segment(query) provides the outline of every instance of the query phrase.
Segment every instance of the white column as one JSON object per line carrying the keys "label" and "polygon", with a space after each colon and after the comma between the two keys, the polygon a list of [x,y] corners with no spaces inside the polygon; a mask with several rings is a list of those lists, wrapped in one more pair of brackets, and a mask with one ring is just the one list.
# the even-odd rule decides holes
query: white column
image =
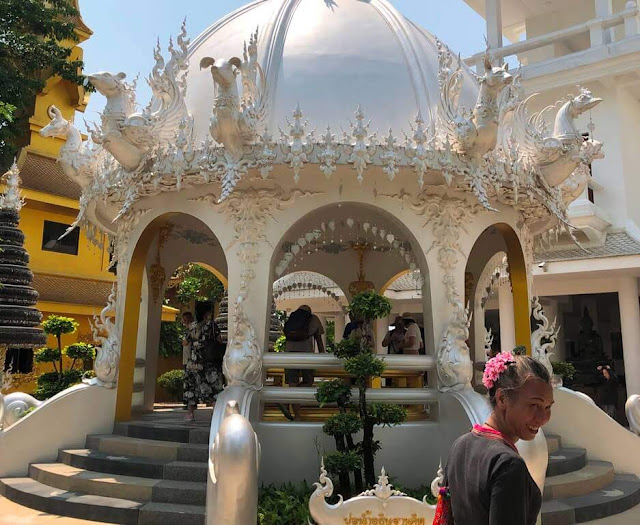
{"label": "white column", "polygon": [[[605,29],[599,24],[595,24],[590,27],[590,36],[591,46],[594,47],[600,45],[611,43],[611,29]],[[595,13],[596,19],[602,18],[611,15],[613,11],[612,8],[612,0],[595,0]]]}
{"label": "white column", "polygon": [[640,307],[637,277],[631,276],[619,279],[618,291],[621,325],[627,396],[635,394],[640,394]]}
{"label": "white column", "polygon": [[498,291],[499,312],[500,334],[501,351],[512,351],[515,347],[515,322],[513,300],[513,295],[509,283],[505,282],[500,284]]}
{"label": "white column", "polygon": [[486,0],[485,7],[485,12],[487,35],[488,44],[490,48],[500,48],[503,44],[501,9],[501,0]]}
{"label": "white column", "polygon": [[484,351],[485,345],[485,336],[486,332],[485,319],[485,312],[481,305],[481,301],[479,299],[474,302],[473,324],[474,332],[474,362],[486,361],[486,356]]}
{"label": "white column", "polygon": [[345,327],[345,315],[341,312],[337,312],[334,317],[335,327],[335,343],[341,342]]}
{"label": "white column", "polygon": [[389,322],[388,318],[384,317],[375,321],[375,325],[374,327],[375,331],[376,349],[376,354],[384,354],[388,353],[388,348],[382,347],[382,342],[385,336],[388,331]]}

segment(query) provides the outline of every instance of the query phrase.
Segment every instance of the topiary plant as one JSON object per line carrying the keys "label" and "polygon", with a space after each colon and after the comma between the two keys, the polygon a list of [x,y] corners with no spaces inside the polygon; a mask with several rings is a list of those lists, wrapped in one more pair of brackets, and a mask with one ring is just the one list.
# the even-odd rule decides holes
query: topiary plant
{"label": "topiary plant", "polygon": [[576,369],[572,363],[561,361],[563,362],[552,362],[553,373],[558,376],[571,380],[573,379],[576,372]]}
{"label": "topiary plant", "polygon": [[176,369],[163,373],[157,380],[158,385],[166,390],[167,392],[174,401],[181,401],[183,396],[184,371],[180,369]]}
{"label": "topiary plant", "polygon": [[80,324],[72,318],[54,315],[50,315],[43,323],[43,330],[46,334],[56,336],[59,355],[59,367],[58,371],[61,380],[63,369],[61,336],[65,334],[71,334],[75,332]]}

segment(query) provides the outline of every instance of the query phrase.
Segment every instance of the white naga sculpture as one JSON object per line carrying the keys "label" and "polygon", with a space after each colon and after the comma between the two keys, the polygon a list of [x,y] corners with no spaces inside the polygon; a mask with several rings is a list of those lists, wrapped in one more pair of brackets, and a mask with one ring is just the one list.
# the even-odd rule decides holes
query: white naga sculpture
{"label": "white naga sculpture", "polygon": [[462,67],[459,58],[457,68],[452,71],[453,58],[449,49],[441,43],[437,42],[440,64],[438,76],[440,88],[440,99],[438,107],[438,130],[442,138],[449,141],[454,149],[472,158],[480,158],[495,148],[498,134],[498,123],[499,109],[498,98],[501,90],[512,82],[513,78],[508,72],[508,64],[501,67],[493,67],[488,56],[485,56],[484,63],[485,74],[479,80],[480,87],[476,104],[471,114],[460,107],[458,101],[462,87]]}
{"label": "white naga sculpture", "polygon": [[60,149],[58,160],[66,176],[79,185],[82,191],[89,187],[95,175],[103,151],[101,147],[92,147],[87,143],[83,142],[81,134],[75,126],[64,118],[61,111],[53,105],[48,108],[48,115],[52,119],[50,123],[40,130],[40,135],[44,137],[56,137],[65,139],[65,143]]}
{"label": "white naga sculpture", "polygon": [[551,324],[544,314],[537,295],[532,302],[532,315],[535,320],[539,322],[537,329],[531,335],[531,339],[532,357],[545,366],[551,376],[553,376],[553,369],[551,364],[550,357],[557,341],[557,338],[561,327],[556,327],[556,318]]}
{"label": "white naga sculpture", "polygon": [[3,365],[0,371],[0,431],[8,427],[18,421],[30,408],[36,408],[42,404],[42,402],[25,393],[17,392],[5,395],[1,392],[8,390],[13,383],[12,378],[11,369],[4,371],[4,366],[6,354],[6,347],[0,350],[0,362]]}
{"label": "white naga sculpture", "polygon": [[225,416],[210,451],[209,470],[208,508],[207,525],[231,524],[238,525],[255,525],[257,518],[258,492],[258,474],[260,458],[260,445],[257,436],[248,420],[240,414],[236,401],[229,401],[225,411]]}
{"label": "white naga sculpture", "polygon": [[[207,57],[201,59],[200,68],[210,68],[216,94],[210,124],[210,132],[213,139],[218,143],[224,146],[227,153],[233,158],[239,158],[242,153],[242,146],[246,143],[252,141],[257,137],[258,127],[264,116],[264,98],[265,80],[264,73],[257,59],[258,30],[251,35],[248,47],[245,41],[243,59],[234,56],[228,60],[224,59]],[[242,97],[239,92],[237,78],[240,73],[242,77]]]}
{"label": "white naga sculpture", "polygon": [[108,99],[102,115],[102,126],[92,134],[93,141],[104,146],[126,171],[132,172],[142,168],[146,160],[154,149],[165,147],[174,139],[180,123],[188,114],[184,100],[187,85],[183,78],[188,65],[187,58],[187,47],[190,41],[186,39],[186,27],[183,22],[181,34],[177,38],[178,49],[174,48],[172,40],[169,45],[171,59],[165,64],[158,44],[154,52],[156,63],[147,81],[153,92],[152,100],[142,112],[135,113],[135,83],[129,84],[125,81],[126,73],[100,72],[87,76],[97,90]]}
{"label": "white naga sculpture", "polygon": [[84,381],[89,384],[103,386],[109,388],[114,388],[117,381],[118,371],[118,367],[120,356],[120,342],[115,325],[111,319],[107,314],[115,311],[116,301],[116,292],[115,287],[113,287],[108,299],[107,305],[103,308],[98,319],[94,314],[92,328],[94,339],[100,343],[100,347],[97,352],[97,356],[94,363],[95,378]]}
{"label": "white naga sculpture", "polygon": [[513,115],[510,132],[505,135],[510,140],[516,140],[520,151],[529,161],[538,166],[539,171],[549,185],[553,187],[560,185],[568,178],[581,162],[592,162],[591,154],[600,155],[600,146],[591,146],[583,147],[584,139],[581,133],[576,128],[575,119],[583,113],[600,103],[602,99],[594,97],[588,89],[582,88],[580,94],[571,98],[561,106],[556,115],[553,132],[550,133],[544,119],[546,113],[552,110],[555,106],[550,106],[539,112],[531,115],[526,110],[527,105],[535,95],[531,96],[519,104]]}
{"label": "white naga sculpture", "polygon": [[640,437],[640,395],[631,395],[628,399],[625,405],[625,410],[626,414],[630,427],[631,431]]}

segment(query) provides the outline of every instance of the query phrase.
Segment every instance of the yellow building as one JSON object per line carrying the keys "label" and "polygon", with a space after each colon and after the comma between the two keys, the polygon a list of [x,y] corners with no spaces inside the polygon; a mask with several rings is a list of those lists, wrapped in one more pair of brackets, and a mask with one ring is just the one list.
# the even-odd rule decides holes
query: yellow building
{"label": "yellow building", "polygon": [[[84,229],[76,229],[62,240],[57,239],[73,222],[79,210],[78,200],[81,192],[79,186],[67,178],[56,160],[64,139],[42,138],[39,131],[50,122],[47,110],[52,105],[58,107],[67,120],[73,121],[77,111],[84,112],[88,101],[88,95],[83,88],[55,76],[47,81],[45,89],[36,97],[34,113],[30,120],[28,145],[19,152],[18,162],[26,204],[21,211],[20,226],[25,235],[25,247],[30,256],[30,267],[34,274],[33,286],[39,293],[39,301],[36,306],[42,313],[45,320],[51,313],[74,318],[80,324],[76,333],[62,337],[62,347],[78,341],[92,342],[93,338],[89,322],[94,314],[98,314],[105,305],[115,278],[109,270],[110,257],[108,237],[104,237],[101,248],[90,242]],[[15,350],[11,357],[17,360],[13,369],[20,373],[49,371],[40,364],[35,371],[32,367],[32,350],[22,349],[17,357]],[[89,38],[92,33],[79,16],[76,26],[77,43],[64,42],[73,47],[71,59],[82,59],[83,51],[78,45]],[[28,392],[33,390],[35,383],[29,376],[21,383],[19,373],[13,388]],[[167,307],[163,312],[163,320],[174,320],[176,311]],[[55,338],[50,336],[48,346],[57,346]],[[78,10],[78,0],[73,0]]]}

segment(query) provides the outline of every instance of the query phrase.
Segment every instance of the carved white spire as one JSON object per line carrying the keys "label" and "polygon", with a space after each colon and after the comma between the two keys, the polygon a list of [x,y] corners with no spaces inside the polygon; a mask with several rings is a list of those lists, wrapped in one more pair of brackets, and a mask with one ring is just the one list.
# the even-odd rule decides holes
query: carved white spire
{"label": "carved white spire", "polygon": [[5,209],[12,209],[19,212],[24,204],[24,200],[21,195],[20,186],[21,181],[18,167],[15,159],[9,171],[4,176],[6,180],[6,190],[4,194],[0,196],[0,208]]}

